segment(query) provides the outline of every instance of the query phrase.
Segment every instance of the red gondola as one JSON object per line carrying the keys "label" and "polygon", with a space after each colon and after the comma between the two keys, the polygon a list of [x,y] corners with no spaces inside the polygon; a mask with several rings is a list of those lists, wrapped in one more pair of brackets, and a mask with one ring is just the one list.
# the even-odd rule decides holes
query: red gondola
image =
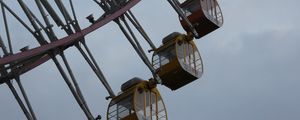
{"label": "red gondola", "polygon": [[[223,25],[223,16],[221,10],[217,1],[215,0],[187,0],[181,3],[180,2],[180,7],[181,7],[185,15],[194,27],[199,35],[199,39],[200,38],[217,29]],[[182,19],[180,19],[181,24],[183,27],[187,32],[191,32],[191,30],[186,22]]]}

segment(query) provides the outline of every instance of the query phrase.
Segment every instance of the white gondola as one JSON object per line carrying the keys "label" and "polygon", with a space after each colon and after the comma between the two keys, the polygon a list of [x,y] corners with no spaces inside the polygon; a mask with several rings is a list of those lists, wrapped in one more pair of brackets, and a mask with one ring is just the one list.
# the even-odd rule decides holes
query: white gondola
{"label": "white gondola", "polygon": [[152,87],[149,84],[149,82],[142,80],[138,78],[133,78],[127,82],[122,85],[122,93],[117,96],[113,98],[109,104],[107,112],[107,120],[167,120],[167,114],[165,106],[161,96],[160,96],[159,92],[156,88],[156,86]]}

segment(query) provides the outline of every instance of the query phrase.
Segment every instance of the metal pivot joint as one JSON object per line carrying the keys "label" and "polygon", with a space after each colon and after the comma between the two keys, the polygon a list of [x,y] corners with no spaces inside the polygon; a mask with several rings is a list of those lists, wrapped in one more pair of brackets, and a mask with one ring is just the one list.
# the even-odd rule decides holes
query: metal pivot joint
{"label": "metal pivot joint", "polygon": [[184,13],[184,11],[180,8],[178,0],[168,0],[169,3],[177,13],[181,19],[182,19],[187,23],[189,28],[192,32],[195,38],[200,38],[200,37],[195,28]]}

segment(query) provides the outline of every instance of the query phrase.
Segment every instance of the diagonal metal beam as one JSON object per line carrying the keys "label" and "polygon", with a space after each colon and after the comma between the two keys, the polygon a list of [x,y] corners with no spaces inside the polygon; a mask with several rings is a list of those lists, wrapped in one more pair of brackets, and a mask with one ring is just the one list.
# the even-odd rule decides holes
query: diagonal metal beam
{"label": "diagonal metal beam", "polygon": [[33,34],[33,35],[40,44],[43,45],[48,44],[48,43],[45,39],[42,33],[41,34],[41,29],[40,29],[35,21],[36,21],[36,17],[35,19],[32,13],[28,8],[27,5],[22,1],[24,0],[18,0],[18,2],[25,14],[30,22],[32,26],[35,30]]}
{"label": "diagonal metal beam", "polygon": [[133,13],[129,10],[129,11],[125,13],[125,15],[134,26],[144,38],[148,43],[152,49],[153,50],[157,49],[156,47],[151,40],[149,36],[148,36],[143,28],[136,18]]}
{"label": "diagonal metal beam", "polygon": [[29,32],[33,34],[34,32],[23,20],[19,17],[18,16],[15,12],[12,11],[14,10],[9,9],[11,8],[7,6],[3,1],[4,0],[0,0],[0,2],[3,8],[4,7],[9,13],[10,11],[10,15],[11,14],[25,27]]}
{"label": "diagonal metal beam", "polygon": [[37,120],[37,119],[33,110],[30,102],[28,98],[24,88],[20,79],[18,75],[16,78],[15,76],[15,80],[16,80],[18,85],[20,89],[24,99],[26,103],[31,115],[33,120]]}
{"label": "diagonal metal beam", "polygon": [[77,44],[76,46],[80,52],[83,56],[84,58],[95,73],[96,75],[104,86],[108,92],[110,96],[110,97],[114,97],[115,95],[109,84],[108,85],[107,81],[102,72],[98,66],[95,62],[92,62],[95,60],[90,60],[87,54],[85,54],[84,50]]}
{"label": "diagonal metal beam", "polygon": [[73,83],[75,91],[76,91],[76,93],[78,96],[80,100],[81,104],[83,104],[84,111],[85,111],[88,116],[89,119],[93,118],[92,114],[83,96],[80,88],[75,77],[71,68],[63,52],[60,55],[62,58],[64,62],[65,66],[66,67],[69,74]]}
{"label": "diagonal metal beam", "polygon": [[[129,26],[126,22],[124,18],[124,16],[122,16],[117,19],[115,19],[115,21],[127,39],[133,47],[146,66],[147,66],[152,73],[156,83],[161,83],[161,81],[160,77],[156,74],[155,70],[148,59],[143,51],[143,50],[139,45],[139,44]],[[127,28],[127,31],[125,28],[121,23],[122,20]],[[129,30],[129,34],[128,32]]]}
{"label": "diagonal metal beam", "polygon": [[6,15],[5,9],[3,5],[4,4],[1,4],[2,14],[5,27],[5,30],[7,38],[9,50],[10,53],[13,54],[13,50],[11,41],[10,34],[9,30],[8,23]]}
{"label": "diagonal metal beam", "polygon": [[25,115],[28,120],[35,120],[33,118],[25,106],[18,94],[16,90],[12,84],[11,82],[7,82],[7,84],[9,87],[11,91],[18,103]]}
{"label": "diagonal metal beam", "polygon": [[89,120],[94,120],[94,119],[86,109],[83,103],[80,98],[80,97],[77,93],[74,87],[68,77],[64,71],[62,67],[56,58],[57,57],[52,57],[52,59],[57,67],[60,73],[68,86],[68,87],[70,90],[72,94],[82,110],[83,110],[85,114],[88,119]]}

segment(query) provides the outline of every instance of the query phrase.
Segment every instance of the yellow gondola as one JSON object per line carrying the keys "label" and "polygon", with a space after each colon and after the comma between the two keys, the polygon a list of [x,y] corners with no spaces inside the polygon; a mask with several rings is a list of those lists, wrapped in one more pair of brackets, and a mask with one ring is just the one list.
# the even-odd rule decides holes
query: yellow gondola
{"label": "yellow gondola", "polygon": [[[180,6],[183,10],[185,15],[192,24],[196,30],[199,35],[199,37],[202,37],[213,31],[217,29],[223,25],[223,16],[217,0],[186,0],[180,4]],[[187,24],[184,20],[181,19],[180,21],[183,27],[187,32],[191,32]]]}
{"label": "yellow gondola", "polygon": [[152,60],[152,64],[155,69],[156,69],[157,73],[161,79],[162,80],[162,84],[166,86],[172,90],[175,90],[201,77],[203,73],[203,71],[202,60],[199,52],[196,46],[192,40],[193,40],[193,38],[176,32],[174,32],[163,39],[163,45],[156,50],[154,52]]}
{"label": "yellow gondola", "polygon": [[165,106],[163,101],[160,95],[158,89],[157,91],[156,86],[152,87],[151,86],[149,82],[142,80],[138,78],[134,78],[123,84],[121,89],[122,93],[115,97],[113,97],[108,107],[107,114],[107,120],[167,120],[167,114]]}

